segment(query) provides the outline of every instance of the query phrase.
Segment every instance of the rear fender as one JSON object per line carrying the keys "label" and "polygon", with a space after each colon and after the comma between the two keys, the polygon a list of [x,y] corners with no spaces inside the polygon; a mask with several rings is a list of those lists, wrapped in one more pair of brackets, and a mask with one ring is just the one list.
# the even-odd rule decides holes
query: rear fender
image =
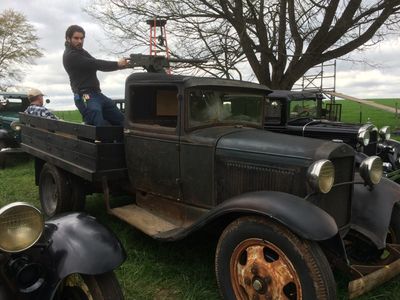
{"label": "rear fender", "polygon": [[125,252],[121,244],[115,235],[108,229],[96,221],[95,218],[83,213],[70,213],[54,217],[46,221],[46,231],[44,236],[46,240],[51,242],[48,248],[48,252],[52,260],[55,271],[58,278],[62,279],[71,274],[78,273],[93,275],[108,272],[118,267],[125,260],[126,256]]}
{"label": "rear fender", "polygon": [[370,239],[375,244],[378,249],[384,248],[386,244],[386,237],[390,224],[392,211],[394,204],[400,200],[400,188],[398,184],[386,178],[382,178],[380,183],[374,186],[372,190],[365,186],[360,184],[354,185],[354,195],[352,205],[351,224],[351,228],[361,233]]}

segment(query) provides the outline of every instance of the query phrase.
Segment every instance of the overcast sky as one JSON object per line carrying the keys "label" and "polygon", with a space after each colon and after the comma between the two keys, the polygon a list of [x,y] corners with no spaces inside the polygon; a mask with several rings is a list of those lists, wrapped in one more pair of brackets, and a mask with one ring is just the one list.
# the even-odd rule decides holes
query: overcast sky
{"label": "overcast sky", "polygon": [[[36,60],[36,65],[29,68],[21,86],[28,87],[35,87],[41,89],[51,100],[48,108],[65,109],[74,109],[68,77],[62,65],[62,56],[64,49],[64,37],[66,28],[72,24],[78,24],[84,27],[86,32],[85,47],[95,58],[118,60],[114,56],[109,54],[106,49],[101,49],[100,44],[108,44],[101,26],[83,12],[82,8],[90,0],[0,0],[0,11],[10,8],[23,13],[34,26],[40,39],[39,44],[45,56]],[[396,36],[368,50],[361,56],[354,54],[353,58],[365,59],[380,67],[371,67],[366,64],[337,61],[336,74],[336,91],[360,98],[400,98],[400,61],[399,57],[400,37]],[[124,70],[106,73],[98,72],[102,90],[108,96],[114,98],[122,98],[124,94],[124,80],[131,70]],[[324,69],[326,73],[333,72],[333,67]],[[327,82],[326,87],[333,87],[333,82]],[[316,74],[321,70],[315,70]]]}

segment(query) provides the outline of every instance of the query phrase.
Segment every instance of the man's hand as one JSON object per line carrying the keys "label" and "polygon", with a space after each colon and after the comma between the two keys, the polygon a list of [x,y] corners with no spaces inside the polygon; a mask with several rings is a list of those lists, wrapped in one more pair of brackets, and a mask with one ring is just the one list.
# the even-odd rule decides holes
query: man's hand
{"label": "man's hand", "polygon": [[119,68],[125,68],[129,66],[130,60],[126,58],[121,58],[120,60],[119,58],[118,64]]}

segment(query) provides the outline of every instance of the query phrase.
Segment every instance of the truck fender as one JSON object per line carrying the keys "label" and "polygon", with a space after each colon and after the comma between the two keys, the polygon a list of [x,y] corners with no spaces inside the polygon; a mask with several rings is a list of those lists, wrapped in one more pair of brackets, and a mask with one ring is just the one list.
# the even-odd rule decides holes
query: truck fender
{"label": "truck fender", "polygon": [[395,203],[400,200],[400,188],[398,184],[386,178],[382,178],[379,184],[374,186],[372,190],[367,186],[360,184],[354,185],[354,190],[351,215],[351,228],[361,233],[370,239],[375,244],[378,249],[383,249],[386,245],[386,237],[390,224],[392,211]]}
{"label": "truck fender", "polygon": [[259,215],[274,219],[284,225],[304,239],[315,241],[322,241],[327,240],[335,236],[338,232],[337,224],[333,218],[327,213],[321,209],[300,197],[282,192],[270,191],[258,191],[241,194],[226,200],[208,212],[191,226],[177,232],[170,232],[158,234],[154,238],[162,240],[176,240],[181,239],[191,233],[215,222],[222,221],[226,221],[229,215],[234,215],[238,216],[248,214]]}
{"label": "truck fender", "polygon": [[294,195],[281,192],[269,191],[260,191],[256,192],[251,192],[236,196],[222,203],[218,208],[217,215],[222,215],[228,212],[253,213],[266,216],[276,220],[303,238],[308,240],[319,241],[326,240],[335,236],[338,232],[337,224],[331,216],[323,210],[300,197]]}
{"label": "truck fender", "polygon": [[120,242],[114,234],[108,229],[96,221],[96,219],[84,213],[69,213],[56,216],[46,221],[45,238],[50,244],[47,250],[52,260],[56,275],[60,280],[71,274],[78,273],[93,275],[100,274],[111,271],[119,266],[125,260],[126,256],[125,252]]}

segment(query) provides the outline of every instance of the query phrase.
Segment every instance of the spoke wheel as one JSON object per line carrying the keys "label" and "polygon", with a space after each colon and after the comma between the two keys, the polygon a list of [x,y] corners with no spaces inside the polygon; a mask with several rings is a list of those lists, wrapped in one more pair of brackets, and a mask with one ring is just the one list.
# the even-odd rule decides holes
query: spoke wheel
{"label": "spoke wheel", "polygon": [[215,268],[218,285],[223,299],[238,299],[242,300],[283,299],[297,300],[320,299],[336,299],[336,284],[329,264],[320,247],[314,242],[302,239],[284,226],[269,219],[253,216],[238,218],[225,228],[219,240],[215,257]]}
{"label": "spoke wheel", "polygon": [[256,299],[261,295],[267,295],[273,299],[301,299],[302,294],[300,281],[298,275],[288,257],[276,246],[260,239],[248,239],[239,244],[234,251],[231,258],[231,279],[235,293],[242,299]]}

